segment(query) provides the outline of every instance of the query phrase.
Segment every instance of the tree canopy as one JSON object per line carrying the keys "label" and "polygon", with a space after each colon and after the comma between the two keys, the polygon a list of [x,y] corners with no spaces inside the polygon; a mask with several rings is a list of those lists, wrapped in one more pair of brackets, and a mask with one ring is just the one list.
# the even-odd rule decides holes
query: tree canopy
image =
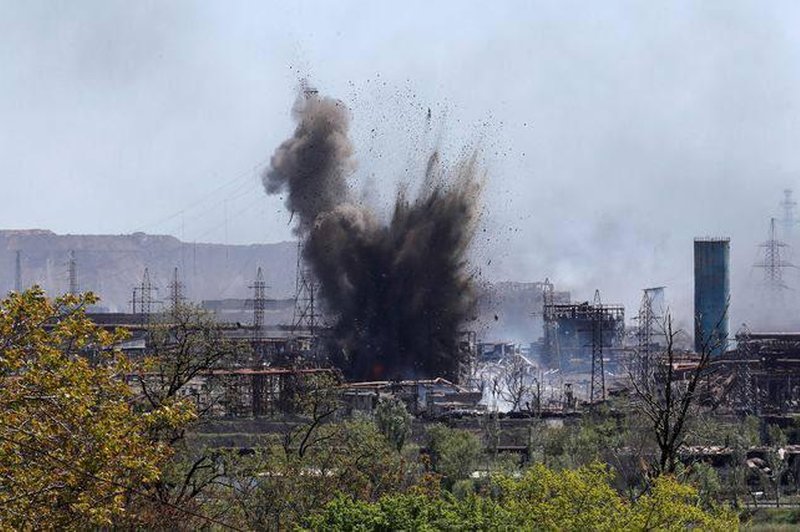
{"label": "tree canopy", "polygon": [[145,495],[145,487],[159,477],[161,468],[170,455],[169,446],[148,437],[153,426],[181,426],[195,417],[191,405],[177,400],[152,409],[137,410],[135,396],[126,381],[133,367],[115,347],[125,338],[124,332],[103,330],[86,317],[84,309],[98,300],[93,294],[68,295],[50,301],[38,287],[22,293],[13,293],[0,302],[0,522],[17,529],[33,527],[78,529],[90,526],[100,526],[126,519],[137,498]]}

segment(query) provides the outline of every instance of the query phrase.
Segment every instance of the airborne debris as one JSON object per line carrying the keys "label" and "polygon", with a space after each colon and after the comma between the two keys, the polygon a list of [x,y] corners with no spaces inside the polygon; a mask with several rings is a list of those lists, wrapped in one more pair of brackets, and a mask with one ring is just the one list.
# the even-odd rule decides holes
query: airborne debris
{"label": "airborne debris", "polygon": [[293,115],[298,124],[293,135],[278,147],[262,180],[268,194],[275,194],[288,190],[286,205],[290,211],[299,215],[295,233],[305,241],[303,254],[320,283],[320,294],[330,314],[336,318],[334,329],[337,355],[332,357],[354,378],[416,378],[424,375],[456,378],[460,360],[458,331],[474,304],[473,287],[466,256],[475,230],[481,186],[475,153],[448,169],[435,151],[429,156],[419,195],[411,199],[403,189],[397,194],[390,222],[382,224],[374,212],[356,202],[348,183],[356,168],[349,132],[350,114],[342,102],[304,89],[294,104]]}

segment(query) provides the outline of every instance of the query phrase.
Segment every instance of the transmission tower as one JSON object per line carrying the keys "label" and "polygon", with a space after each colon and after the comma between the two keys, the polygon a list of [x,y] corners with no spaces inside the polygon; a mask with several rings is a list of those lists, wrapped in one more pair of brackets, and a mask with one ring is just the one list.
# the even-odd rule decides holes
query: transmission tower
{"label": "transmission tower", "polygon": [[21,294],[23,285],[22,282],[22,271],[21,250],[16,250],[15,269],[15,291]]}
{"label": "transmission tower", "polygon": [[603,339],[604,313],[599,290],[595,290],[591,319],[592,349],[591,379],[590,388],[590,403],[605,399],[605,384],[603,354]]}
{"label": "transmission tower", "polygon": [[148,321],[154,306],[159,302],[152,296],[158,292],[158,288],[153,285],[150,279],[149,270],[146,266],[144,270],[142,279],[140,285],[133,288],[132,307],[133,314],[140,314],[144,321]]}
{"label": "transmission tower", "polygon": [[170,304],[171,312],[176,315],[185,298],[184,291],[184,283],[181,282],[179,278],[179,270],[176,266],[173,271],[173,279],[168,285]]}
{"label": "transmission tower", "polygon": [[253,320],[252,339],[255,356],[258,363],[263,363],[263,333],[265,306],[266,299],[265,295],[266,289],[266,285],[261,267],[258,267],[255,281],[250,287],[253,291]]}
{"label": "transmission tower", "polygon": [[784,190],[784,198],[780,205],[783,212],[783,217],[781,221],[783,226],[783,238],[788,241],[792,241],[794,229],[797,223],[795,216],[795,209],[798,203],[792,198],[793,190],[788,188]]}
{"label": "transmission tower", "polygon": [[75,253],[73,249],[70,252],[68,264],[69,292],[69,294],[73,295],[77,295],[79,291],[78,283],[77,268],[77,263],[75,257]]}
{"label": "transmission tower", "polygon": [[775,218],[771,218],[770,222],[769,239],[760,245],[764,250],[764,256],[763,261],[756,263],[755,267],[764,268],[764,277],[765,285],[774,303],[778,303],[782,299],[784,291],[788,288],[783,279],[783,272],[785,268],[796,267],[791,263],[781,258],[782,249],[788,248],[787,244],[777,239],[775,227]]}
{"label": "transmission tower", "polygon": [[295,335],[300,331],[307,330],[313,338],[316,333],[317,328],[319,325],[319,316],[317,312],[316,304],[317,294],[319,286],[312,271],[307,268],[303,260],[303,245],[298,241],[297,253],[295,304],[292,326],[292,334]]}
{"label": "transmission tower", "polygon": [[664,317],[660,314],[664,308],[655,308],[662,300],[664,287],[653,287],[644,289],[637,319],[638,323],[636,334],[637,343],[636,358],[633,362],[631,370],[635,377],[643,381],[650,378],[652,370],[653,347],[657,344],[656,338],[660,335],[658,329],[659,320]]}

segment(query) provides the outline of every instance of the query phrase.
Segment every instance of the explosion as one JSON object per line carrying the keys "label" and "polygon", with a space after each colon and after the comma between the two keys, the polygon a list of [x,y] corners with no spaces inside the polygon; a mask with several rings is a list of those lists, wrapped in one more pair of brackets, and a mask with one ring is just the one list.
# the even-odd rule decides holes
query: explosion
{"label": "explosion", "polygon": [[335,318],[334,337],[336,344],[334,359],[351,379],[393,379],[443,376],[455,380],[463,354],[459,348],[459,330],[473,308],[475,298],[467,257],[478,218],[478,202],[482,188],[474,153],[451,168],[445,168],[436,151],[430,155],[419,193],[411,199],[405,189],[397,193],[391,218],[387,224],[380,223],[375,213],[355,201],[348,182],[356,168],[349,132],[350,114],[342,102],[307,90],[299,94],[292,111],[297,124],[294,134],[277,148],[262,181],[268,194],[287,192],[286,206],[298,217],[295,233],[304,240],[303,257],[320,283],[319,292],[328,313]]}

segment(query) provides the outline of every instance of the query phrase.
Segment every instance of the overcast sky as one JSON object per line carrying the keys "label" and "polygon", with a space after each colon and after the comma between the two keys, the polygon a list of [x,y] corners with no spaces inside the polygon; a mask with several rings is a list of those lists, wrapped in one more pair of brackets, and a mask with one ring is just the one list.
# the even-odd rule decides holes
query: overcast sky
{"label": "overcast sky", "polygon": [[[668,300],[681,311],[691,308],[692,238],[701,234],[732,237],[735,325],[744,315],[744,292],[761,277],[751,266],[786,187],[800,187],[800,4],[793,2],[594,2],[463,2],[280,2],[103,2],[0,2],[0,228],[45,228],[61,233],[168,233],[187,240],[240,243],[281,241],[292,237],[281,199],[264,196],[257,178],[274,147],[293,130],[289,112],[299,77],[307,76],[322,92],[341,99],[352,108],[360,176],[371,197],[392,198],[398,178],[407,180],[426,151],[436,143],[454,158],[461,144],[481,145],[488,174],[484,228],[475,247],[475,263],[488,279],[541,280],[546,276],[584,300],[600,287],[606,300],[625,303],[633,314],[644,286],[668,285]],[[428,107],[433,111],[433,131],[423,130]]]}

